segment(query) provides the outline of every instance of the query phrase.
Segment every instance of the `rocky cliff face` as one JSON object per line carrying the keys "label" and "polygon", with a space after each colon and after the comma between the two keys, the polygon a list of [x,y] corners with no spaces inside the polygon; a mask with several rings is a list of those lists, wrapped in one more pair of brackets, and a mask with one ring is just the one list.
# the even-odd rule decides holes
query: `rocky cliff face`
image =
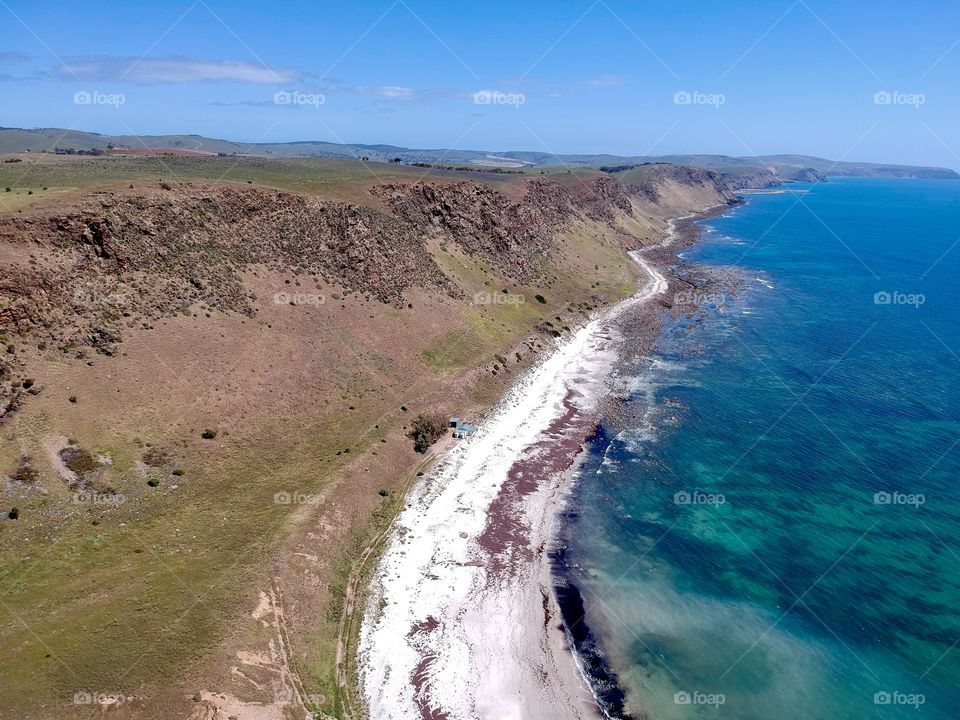
{"label": "rocky cliff face", "polygon": [[466,254],[480,256],[493,264],[507,277],[521,281],[530,281],[543,271],[553,254],[555,234],[577,216],[614,224],[619,215],[634,212],[626,189],[612,178],[600,177],[570,190],[555,182],[539,179],[528,182],[523,197],[515,203],[490,186],[468,182],[443,185],[421,182],[412,185],[394,184],[377,186],[372,191],[387,204],[396,216],[421,233],[434,233],[442,239],[455,244]]}
{"label": "rocky cliff face", "polygon": [[460,298],[463,292],[442,271],[427,248],[431,238],[455,245],[467,255],[485,259],[503,278],[529,284],[553,269],[556,234],[577,219],[612,224],[634,213],[634,196],[656,204],[662,198],[667,181],[707,187],[723,201],[732,197],[719,176],[706,170],[656,165],[630,185],[606,175],[564,185],[544,178],[526,182],[517,201],[488,185],[471,182],[374,185],[370,190],[390,211],[264,188],[191,184],[93,193],[71,208],[55,214],[37,213],[0,219],[0,331],[9,349],[0,369],[0,417],[22,390],[16,372],[18,344],[80,357],[90,350],[112,355],[126,328],[145,325],[180,312],[232,312],[250,315],[255,313],[242,279],[244,272],[265,268],[297,273],[309,289],[333,286],[405,308],[405,292],[413,287]]}
{"label": "rocky cliff face", "polygon": [[724,174],[723,178],[726,185],[730,190],[734,192],[747,189],[760,189],[781,186],[784,180],[771,170],[764,169],[742,174]]}
{"label": "rocky cliff face", "polygon": [[685,186],[711,189],[717,196],[726,200],[732,200],[734,195],[722,176],[715,172],[693,167],[660,163],[636,166],[616,175],[628,193],[636,195],[652,203],[659,203],[663,198],[670,182]]}
{"label": "rocky cliff face", "polygon": [[432,234],[455,244],[467,254],[480,256],[494,263],[507,276],[528,281],[535,276],[552,253],[551,235],[572,215],[570,197],[552,184],[531,183],[524,198],[516,204],[489,186],[466,182],[444,185],[419,182],[412,185],[381,185],[373,189],[401,221],[421,234]]}
{"label": "rocky cliff face", "polygon": [[812,168],[806,167],[789,174],[786,179],[795,182],[821,182],[826,180],[826,176],[820,172]]}
{"label": "rocky cliff face", "polygon": [[741,190],[779,187],[785,182],[817,182],[825,179],[824,175],[812,168],[797,168],[789,172],[782,170],[777,171],[771,168],[756,168],[741,172],[718,173],[710,170],[660,163],[652,164],[629,166],[614,170],[614,175],[632,191],[653,201],[658,201],[669,181],[689,186],[700,187],[711,184],[718,192],[731,196]]}

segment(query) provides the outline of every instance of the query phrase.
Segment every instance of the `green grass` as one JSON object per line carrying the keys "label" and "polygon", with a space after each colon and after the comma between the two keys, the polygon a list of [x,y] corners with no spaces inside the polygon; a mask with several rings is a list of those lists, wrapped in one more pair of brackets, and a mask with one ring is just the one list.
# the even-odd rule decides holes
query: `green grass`
{"label": "green grass", "polygon": [[435,341],[420,354],[425,365],[439,374],[449,374],[483,362],[488,354],[492,360],[492,354],[518,332],[532,327],[532,316],[520,305],[489,305],[464,309],[468,323],[463,329],[452,332]]}
{"label": "green grass", "polygon": [[[229,620],[250,608],[263,581],[258,574],[295,506],[274,504],[272,495],[279,490],[319,491],[337,467],[331,462],[322,473],[315,467],[291,464],[289,458],[333,456],[333,444],[314,442],[310,452],[283,444],[255,448],[238,444],[220,451],[204,466],[191,465],[191,487],[175,491],[142,488],[147,501],[133,499],[134,488],[120,488],[132,498],[115,509],[89,511],[88,507],[47,498],[25,509],[23,518],[0,529],[0,653],[3,704],[8,708],[29,708],[41,697],[68,701],[72,693],[83,689],[130,694],[144,686],[159,685],[178,679],[186,666],[213,647],[230,631]],[[46,509],[59,508],[66,515],[59,528],[48,532],[53,542],[22,541],[21,535],[34,536],[43,530],[33,522]],[[98,517],[101,524],[92,527],[91,518]]]}
{"label": "green grass", "polygon": [[[11,186],[12,193],[0,192],[0,212],[28,205],[26,192],[32,190],[36,193],[28,198],[30,202],[36,202],[46,195],[57,195],[65,189],[85,189],[114,184],[167,181],[171,183],[196,181],[248,183],[297,192],[322,194],[328,197],[360,201],[369,200],[367,188],[374,184],[421,179],[473,179],[481,182],[476,173],[461,173],[408,166],[335,159],[299,158],[272,159],[233,157],[87,157],[43,155],[34,157],[34,162],[10,164],[0,163],[0,188]],[[517,181],[508,176],[485,177],[481,181],[497,184]]]}

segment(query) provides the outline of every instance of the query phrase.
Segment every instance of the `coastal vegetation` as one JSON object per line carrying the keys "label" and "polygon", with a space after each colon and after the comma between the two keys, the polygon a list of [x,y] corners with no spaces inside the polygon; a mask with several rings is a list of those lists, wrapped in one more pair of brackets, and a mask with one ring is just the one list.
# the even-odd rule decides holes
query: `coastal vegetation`
{"label": "coastal vegetation", "polygon": [[431,415],[420,414],[411,422],[411,427],[407,434],[414,442],[414,450],[419,453],[425,453],[429,447],[442,437],[446,429],[446,424],[441,416],[435,414]]}

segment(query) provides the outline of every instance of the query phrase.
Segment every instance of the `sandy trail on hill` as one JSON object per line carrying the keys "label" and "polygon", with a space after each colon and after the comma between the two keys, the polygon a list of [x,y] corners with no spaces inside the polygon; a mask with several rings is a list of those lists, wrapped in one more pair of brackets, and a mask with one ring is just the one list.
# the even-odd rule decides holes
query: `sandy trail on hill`
{"label": "sandy trail on hill", "polygon": [[360,638],[358,660],[363,695],[371,717],[380,720],[453,720],[466,719],[527,720],[601,717],[601,712],[578,667],[560,623],[560,615],[553,592],[547,552],[577,457],[598,419],[598,403],[615,360],[615,332],[608,321],[622,311],[666,292],[668,280],[638,253],[632,255],[650,276],[644,289],[559,342],[554,352],[519,380],[473,438],[456,445],[410,495],[373,580]]}

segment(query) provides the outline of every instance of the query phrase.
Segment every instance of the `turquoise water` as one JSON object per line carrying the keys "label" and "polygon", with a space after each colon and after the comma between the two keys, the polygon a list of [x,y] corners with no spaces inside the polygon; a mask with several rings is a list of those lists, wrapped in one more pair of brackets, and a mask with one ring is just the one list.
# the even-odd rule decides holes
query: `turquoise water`
{"label": "turquoise water", "polygon": [[960,243],[960,182],[840,180],[779,194],[750,196],[748,204],[708,223],[704,242],[685,255],[688,261],[742,268],[746,289],[699,323],[677,322],[665,327],[652,365],[637,368],[630,404],[650,410],[644,423],[597,442],[583,471],[567,533],[571,578],[583,596],[587,623],[625,691],[630,714],[655,718],[957,718],[960,711]]}

